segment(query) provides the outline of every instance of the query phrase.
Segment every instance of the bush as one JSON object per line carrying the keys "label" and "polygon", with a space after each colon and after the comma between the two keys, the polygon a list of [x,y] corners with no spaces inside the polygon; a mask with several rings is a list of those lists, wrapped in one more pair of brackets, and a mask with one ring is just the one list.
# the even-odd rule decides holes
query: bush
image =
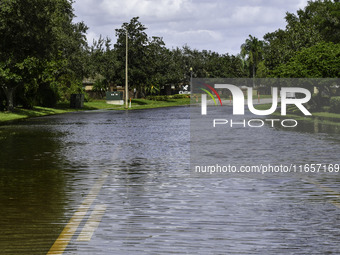
{"label": "bush", "polygon": [[330,106],[323,106],[322,109],[323,112],[330,112]]}
{"label": "bush", "polygon": [[147,96],[146,98],[147,100],[160,101],[166,101],[170,99],[170,97],[168,96]]}
{"label": "bush", "polygon": [[177,94],[172,96],[174,97],[172,98],[177,99],[181,99],[190,98],[190,94]]}
{"label": "bush", "polygon": [[171,95],[155,96],[148,96],[145,98],[149,100],[160,101],[166,101],[170,99],[181,99],[190,98],[190,94],[174,94],[176,95]]}
{"label": "bush", "polygon": [[160,101],[164,101],[168,100],[168,97],[166,96],[147,96],[146,98],[147,100]]}
{"label": "bush", "polygon": [[338,96],[336,97],[331,97],[330,102],[330,112],[335,113],[340,113],[340,97]]}
{"label": "bush", "polygon": [[155,96],[147,96],[146,98],[147,100],[160,101],[166,101],[172,99],[179,99],[190,98],[190,95],[188,94],[177,94],[175,95],[171,95]]}

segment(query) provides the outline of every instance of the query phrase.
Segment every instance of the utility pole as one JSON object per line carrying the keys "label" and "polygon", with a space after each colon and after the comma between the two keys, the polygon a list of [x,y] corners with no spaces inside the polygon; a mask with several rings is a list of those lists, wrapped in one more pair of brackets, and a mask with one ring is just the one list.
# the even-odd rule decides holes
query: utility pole
{"label": "utility pole", "polygon": [[192,91],[192,77],[193,69],[194,68],[190,67],[190,91]]}
{"label": "utility pole", "polygon": [[128,109],[128,32],[126,28],[126,55],[125,72],[125,109]]}

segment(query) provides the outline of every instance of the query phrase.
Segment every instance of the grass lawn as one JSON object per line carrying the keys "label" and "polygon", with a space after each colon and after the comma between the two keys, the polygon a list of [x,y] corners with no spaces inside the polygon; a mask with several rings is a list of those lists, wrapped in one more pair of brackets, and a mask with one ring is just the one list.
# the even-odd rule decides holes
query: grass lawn
{"label": "grass lawn", "polygon": [[[162,101],[158,101],[143,99],[133,99],[131,103],[131,108],[127,108],[130,110],[147,109],[153,108],[168,107],[172,106],[189,105],[190,103],[190,98],[183,98],[181,99],[170,99]],[[84,104],[85,106],[91,109],[106,109],[123,110],[125,109],[125,105],[117,105],[107,104],[105,100],[96,100],[98,101],[88,102]]]}
{"label": "grass lawn", "polygon": [[[0,122],[4,122],[32,117],[36,117],[49,115],[60,114],[70,112],[86,110],[97,110],[101,109],[118,110],[123,110],[126,108],[124,106],[107,104],[105,100],[93,100],[95,101],[85,102],[84,104],[84,108],[80,109],[70,109],[68,104],[58,104],[57,108],[35,107],[32,109],[27,109],[17,108],[12,112],[0,112]],[[136,99],[132,100],[132,107],[128,110],[145,109],[176,106],[186,105],[190,105],[190,98],[185,98],[181,99],[170,99],[163,101],[157,101],[142,99]]]}
{"label": "grass lawn", "polygon": [[[128,110],[147,109],[154,108],[169,107],[174,106],[189,105],[190,103],[190,98],[184,98],[182,99],[170,99],[162,101],[158,101],[143,99],[133,99],[131,103],[131,108],[128,108]],[[97,101],[88,102],[84,103],[85,108],[90,109],[104,109],[121,110],[125,110],[125,105],[115,105],[107,104],[105,100],[95,100]]]}
{"label": "grass lawn", "polygon": [[255,104],[254,107],[255,109],[260,110],[267,110],[271,108],[272,104],[273,103],[269,103],[267,104]]}
{"label": "grass lawn", "polygon": [[0,122],[2,122],[20,119],[31,117],[36,117],[48,115],[59,114],[73,111],[75,110],[69,109],[60,109],[41,107],[37,106],[32,109],[27,109],[17,108],[12,112],[0,112]]}

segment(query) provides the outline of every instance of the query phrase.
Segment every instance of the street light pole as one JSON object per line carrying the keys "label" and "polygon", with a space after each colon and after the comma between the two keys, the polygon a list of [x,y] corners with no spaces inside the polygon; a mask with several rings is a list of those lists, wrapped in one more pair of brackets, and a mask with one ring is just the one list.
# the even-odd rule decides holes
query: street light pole
{"label": "street light pole", "polygon": [[192,75],[193,69],[194,68],[190,67],[190,92],[192,89]]}
{"label": "street light pole", "polygon": [[125,109],[128,109],[128,32],[126,29],[126,55],[125,72]]}

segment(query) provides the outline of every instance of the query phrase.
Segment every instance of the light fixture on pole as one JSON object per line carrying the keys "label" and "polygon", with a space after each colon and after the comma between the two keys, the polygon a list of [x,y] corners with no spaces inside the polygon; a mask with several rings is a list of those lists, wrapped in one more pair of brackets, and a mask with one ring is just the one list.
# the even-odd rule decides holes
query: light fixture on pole
{"label": "light fixture on pole", "polygon": [[193,69],[194,68],[190,67],[190,91],[192,87],[192,75]]}

